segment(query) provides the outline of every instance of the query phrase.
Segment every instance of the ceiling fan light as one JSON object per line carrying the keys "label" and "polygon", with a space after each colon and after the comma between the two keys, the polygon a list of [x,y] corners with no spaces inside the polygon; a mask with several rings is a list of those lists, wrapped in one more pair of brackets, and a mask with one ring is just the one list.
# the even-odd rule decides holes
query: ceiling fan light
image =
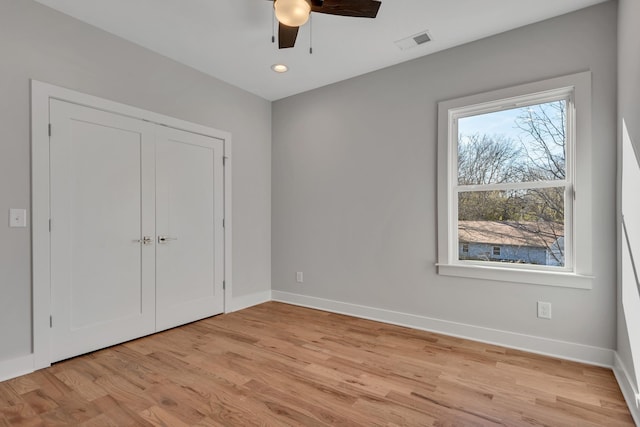
{"label": "ceiling fan light", "polygon": [[274,4],[276,18],[284,25],[291,27],[298,27],[304,25],[308,20],[311,9],[310,3],[306,0],[276,0]]}

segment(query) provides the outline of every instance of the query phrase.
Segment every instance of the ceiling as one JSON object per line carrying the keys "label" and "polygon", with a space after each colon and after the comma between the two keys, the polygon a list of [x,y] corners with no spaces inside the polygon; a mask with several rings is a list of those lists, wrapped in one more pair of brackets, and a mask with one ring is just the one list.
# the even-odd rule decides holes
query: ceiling
{"label": "ceiling", "polygon": [[[426,55],[455,46],[606,1],[598,0],[383,0],[377,19],[352,18],[312,13],[311,23],[301,27],[295,48],[279,50],[271,41],[273,10],[272,2],[267,0],[35,0],[43,4],[269,100],[275,100]],[[400,50],[394,42],[419,33],[427,29],[433,41],[408,50]],[[277,74],[269,68],[277,62],[289,65],[289,73]],[[313,54],[309,54],[310,26],[312,26]]]}

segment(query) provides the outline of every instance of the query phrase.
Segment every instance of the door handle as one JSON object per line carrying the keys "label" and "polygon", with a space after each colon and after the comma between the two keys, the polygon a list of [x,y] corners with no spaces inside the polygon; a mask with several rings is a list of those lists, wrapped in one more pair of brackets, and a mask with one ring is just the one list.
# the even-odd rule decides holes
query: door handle
{"label": "door handle", "polygon": [[175,237],[164,236],[160,235],[156,238],[158,239],[158,243],[161,244],[168,243],[168,241],[174,241],[179,239]]}
{"label": "door handle", "polygon": [[152,238],[148,236],[145,236],[141,239],[134,240],[134,242],[138,243],[142,243],[143,245],[147,245],[152,244],[153,240]]}

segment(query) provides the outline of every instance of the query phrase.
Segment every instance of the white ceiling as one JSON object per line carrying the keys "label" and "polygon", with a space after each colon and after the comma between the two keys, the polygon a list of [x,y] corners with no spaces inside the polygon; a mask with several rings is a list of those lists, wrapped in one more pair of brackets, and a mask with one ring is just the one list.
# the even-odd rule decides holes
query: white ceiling
{"label": "white ceiling", "polygon": [[[301,28],[295,48],[280,50],[271,42],[273,2],[265,0],[35,0],[41,3],[267,99],[275,100],[429,54],[458,45],[606,1],[602,0],[383,0],[377,19],[350,18],[312,13],[313,54],[309,55],[310,23]],[[393,42],[428,29],[433,41],[409,50],[401,51]],[[269,67],[275,63],[285,63],[291,68],[287,74],[275,74]]]}

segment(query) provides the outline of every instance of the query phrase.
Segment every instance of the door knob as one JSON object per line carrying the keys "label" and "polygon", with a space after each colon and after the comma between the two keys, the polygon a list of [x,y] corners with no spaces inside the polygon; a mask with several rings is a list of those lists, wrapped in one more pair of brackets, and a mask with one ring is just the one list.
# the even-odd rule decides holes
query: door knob
{"label": "door knob", "polygon": [[147,245],[152,244],[153,240],[152,238],[148,236],[145,236],[141,239],[134,240],[134,242],[141,243],[144,245]]}
{"label": "door knob", "polygon": [[173,240],[179,240],[175,237],[172,237],[159,235],[157,238],[159,244],[163,244]]}

